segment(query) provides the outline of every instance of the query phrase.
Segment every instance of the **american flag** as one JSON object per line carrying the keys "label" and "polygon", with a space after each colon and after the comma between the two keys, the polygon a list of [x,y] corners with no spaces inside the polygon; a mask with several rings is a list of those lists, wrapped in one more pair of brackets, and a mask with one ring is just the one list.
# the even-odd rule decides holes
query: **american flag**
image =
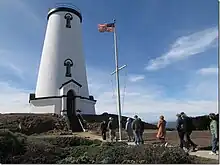
{"label": "american flag", "polygon": [[114,32],[115,24],[116,23],[109,23],[107,24],[98,24],[98,28],[99,32]]}

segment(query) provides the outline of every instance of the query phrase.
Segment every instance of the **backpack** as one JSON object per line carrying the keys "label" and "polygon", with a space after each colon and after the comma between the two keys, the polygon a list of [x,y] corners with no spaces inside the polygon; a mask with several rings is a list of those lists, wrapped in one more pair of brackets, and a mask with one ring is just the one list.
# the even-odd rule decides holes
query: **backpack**
{"label": "backpack", "polygon": [[140,122],[138,119],[135,119],[132,124],[132,129],[135,130],[140,130],[141,127]]}
{"label": "backpack", "polygon": [[190,132],[191,131],[196,129],[195,125],[194,125],[192,117],[189,117],[188,120],[188,124]]}

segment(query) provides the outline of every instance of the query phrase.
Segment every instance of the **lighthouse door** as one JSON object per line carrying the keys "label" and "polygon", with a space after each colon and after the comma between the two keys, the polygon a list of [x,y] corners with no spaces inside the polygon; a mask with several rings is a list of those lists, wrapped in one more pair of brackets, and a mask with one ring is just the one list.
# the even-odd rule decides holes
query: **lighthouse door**
{"label": "lighthouse door", "polygon": [[75,104],[75,97],[74,92],[73,90],[69,90],[67,93],[67,114],[70,125],[71,128],[73,132],[81,132],[82,130],[81,126],[79,122],[79,120],[76,115]]}

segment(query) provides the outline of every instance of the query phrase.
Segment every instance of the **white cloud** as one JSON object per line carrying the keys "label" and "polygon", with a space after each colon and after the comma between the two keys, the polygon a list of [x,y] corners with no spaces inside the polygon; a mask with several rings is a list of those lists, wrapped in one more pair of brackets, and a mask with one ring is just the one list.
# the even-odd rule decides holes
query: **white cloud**
{"label": "white cloud", "polygon": [[[127,114],[132,117],[135,114],[143,115],[142,118],[148,122],[152,122],[157,120],[156,116],[158,116],[162,114],[165,115],[167,120],[175,120],[175,114],[181,111],[184,111],[190,115],[198,115],[207,114],[211,112],[217,112],[217,102],[215,99],[211,100],[200,99],[195,100],[190,97],[187,99],[177,100],[179,99],[170,99],[163,96],[163,88],[159,86],[152,84],[144,84],[127,83],[127,87],[124,93],[123,84],[121,84],[121,92],[122,106],[122,114]],[[88,68],[88,78],[90,85],[90,94],[94,95],[95,99],[97,99],[96,110],[98,114],[105,112],[113,113],[117,114],[116,105],[116,98],[115,93],[113,96],[113,89],[111,83],[111,78],[109,75],[109,71],[104,71],[97,68]],[[0,85],[0,113],[19,112],[30,112],[30,108],[28,104],[28,100],[29,94],[33,91],[22,90],[10,85],[10,83],[6,82],[1,82]],[[208,86],[202,86],[209,89],[202,89],[205,90],[211,89]],[[198,89],[190,88],[192,92],[196,90]],[[203,82],[197,82],[197,86]],[[116,84],[113,84],[114,89]],[[122,96],[125,94],[125,97]]]}
{"label": "white cloud", "polygon": [[185,96],[183,97],[188,97],[186,96],[193,98],[193,99],[213,100],[217,101],[218,95],[218,81],[217,68],[211,67],[209,68],[202,68],[198,70],[190,77],[185,89]]}
{"label": "white cloud", "polygon": [[197,71],[198,74],[205,75],[214,75],[212,74],[217,75],[218,71],[218,68],[216,67],[211,67],[207,68],[202,68]]}
{"label": "white cloud", "polygon": [[176,40],[171,46],[170,50],[166,53],[161,56],[151,60],[149,62],[145,69],[150,71],[161,69],[172,63],[182,60],[183,60],[191,56],[204,52],[209,49],[214,47],[212,46],[216,45],[218,33],[218,31],[217,27],[212,27],[214,28],[209,28],[192,34],[190,35],[180,37],[176,39]]}
{"label": "white cloud", "polygon": [[130,75],[129,77],[129,81],[132,82],[137,82],[145,79],[145,76],[143,75]]}
{"label": "white cloud", "polygon": [[[209,79],[209,82],[205,79],[200,79],[193,76],[195,79],[192,78],[189,82],[188,86],[181,91],[187,95],[182,99],[170,99],[164,96],[164,91],[163,87],[152,84],[147,84],[146,82],[140,84],[132,83],[127,82],[127,87],[124,94],[123,86],[123,82],[121,85],[121,99],[123,100],[123,96],[125,93],[124,102],[122,101],[122,113],[131,116],[138,114],[143,115],[144,119],[151,122],[157,120],[158,115],[164,114],[169,121],[175,119],[175,114],[179,112],[183,111],[193,116],[207,114],[211,112],[217,112],[217,104],[216,91],[217,87],[214,85],[218,82],[213,79]],[[109,71],[105,71],[98,69],[94,69],[89,68],[88,73],[89,79],[92,80],[90,86],[90,93],[98,100],[96,106],[96,110],[98,114],[105,112],[113,113],[117,114],[116,103],[116,96],[115,92],[112,87],[111,82],[111,77],[108,76]],[[207,93],[207,97],[201,98],[201,92],[204,91]],[[102,76],[102,79],[97,78]],[[115,82],[113,86],[115,89]],[[206,99],[209,97],[211,99]],[[212,86],[212,88],[209,87]]]}
{"label": "white cloud", "polygon": [[30,91],[19,89],[15,88],[17,87],[12,86],[7,82],[0,82],[0,92],[1,90],[0,97],[0,113],[9,113],[13,112],[20,113],[29,113],[30,111],[28,102],[29,96]]}

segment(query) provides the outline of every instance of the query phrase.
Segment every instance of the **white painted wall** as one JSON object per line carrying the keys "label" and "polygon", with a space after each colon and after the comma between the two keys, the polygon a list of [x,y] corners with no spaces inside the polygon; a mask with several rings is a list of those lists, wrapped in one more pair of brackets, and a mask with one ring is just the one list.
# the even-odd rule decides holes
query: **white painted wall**
{"label": "white painted wall", "polygon": [[[67,108],[66,99],[68,98],[64,97],[62,98],[44,99],[37,100],[33,100],[29,103],[31,104],[30,108],[30,112],[33,113],[52,113],[61,114],[61,110],[66,110]],[[95,114],[95,103],[92,101],[87,100],[78,98],[76,98],[75,103],[75,110],[80,109],[82,114]]]}
{"label": "white painted wall", "polygon": [[[81,99],[78,97],[77,97],[75,101],[75,110],[80,109],[82,114],[95,114],[95,103],[96,102],[92,101],[85,99]],[[60,89],[60,95],[66,95],[68,91],[72,89],[73,90],[75,95],[77,96],[80,96],[81,90],[81,88],[72,82],[68,83],[70,84],[67,84]],[[66,101],[66,97],[64,97],[62,103],[62,109],[67,109]]]}
{"label": "white painted wall", "polygon": [[54,99],[49,99],[33,100],[30,102],[31,106],[30,108],[31,108],[30,112],[33,113],[53,113],[60,114],[61,106],[61,99],[59,98],[52,98]]}
{"label": "white painted wall", "polygon": [[[39,70],[37,83],[36,90],[36,97],[40,97],[57,96],[59,95],[59,87],[65,82],[73,78],[82,85],[81,92],[81,96],[89,97],[87,78],[86,72],[85,63],[83,52],[82,39],[82,29],[81,25],[80,20],[75,14],[71,13],[73,17],[71,21],[71,28],[66,28],[66,19],[63,18],[67,12],[56,12],[49,17],[43,48],[40,66]],[[74,65],[71,69],[72,77],[65,77],[66,67],[65,69],[64,62],[68,57],[73,61]]]}
{"label": "white painted wall", "polygon": [[[67,110],[67,100],[66,96],[61,98],[42,99],[37,100],[33,100],[30,102],[31,106],[30,112],[33,113],[51,113],[62,114],[61,111],[63,110]],[[95,114],[95,103],[96,102],[85,99],[81,99],[78,97],[75,100],[75,110],[80,109],[82,114]],[[78,86],[72,82],[70,82],[64,86],[58,91],[60,92],[59,96],[66,95],[68,91],[72,89],[73,90],[75,95],[77,96],[80,96],[80,90],[79,86]]]}
{"label": "white painted wall", "polygon": [[80,113],[85,114],[95,114],[95,102],[88,100],[82,99],[80,100],[81,110],[82,112]]}

